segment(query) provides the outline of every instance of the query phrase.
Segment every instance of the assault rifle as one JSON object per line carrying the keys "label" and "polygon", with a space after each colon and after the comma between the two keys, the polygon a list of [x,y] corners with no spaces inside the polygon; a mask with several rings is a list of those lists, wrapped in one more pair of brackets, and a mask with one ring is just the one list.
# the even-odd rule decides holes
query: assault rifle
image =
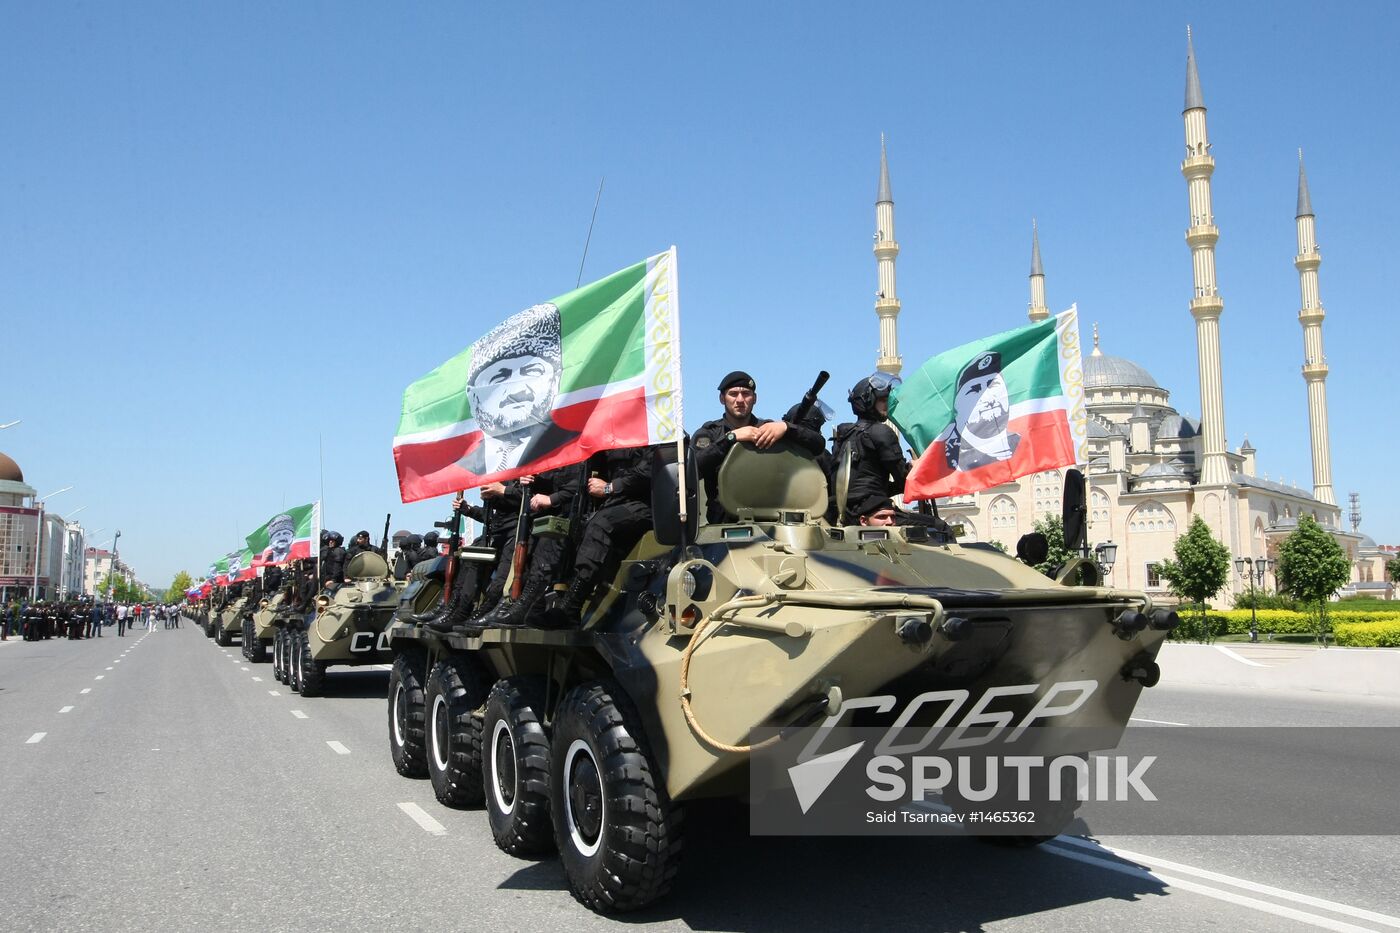
{"label": "assault rifle", "polygon": [[386,517],[380,547],[380,553],[387,561],[389,537],[389,532],[391,513],[386,513]]}
{"label": "assault rifle", "polygon": [[446,604],[450,599],[459,562],[459,552],[461,545],[461,531],[462,519],[466,511],[465,498],[455,501],[452,515],[448,522],[434,522],[435,527],[443,528],[449,532],[448,543],[448,561],[445,571],[443,590],[443,603]]}
{"label": "assault rifle", "polygon": [[521,489],[521,503],[517,523],[515,545],[512,563],[510,596],[513,601],[522,595],[530,530],[528,518],[530,511],[530,484],[522,481],[520,485]]}

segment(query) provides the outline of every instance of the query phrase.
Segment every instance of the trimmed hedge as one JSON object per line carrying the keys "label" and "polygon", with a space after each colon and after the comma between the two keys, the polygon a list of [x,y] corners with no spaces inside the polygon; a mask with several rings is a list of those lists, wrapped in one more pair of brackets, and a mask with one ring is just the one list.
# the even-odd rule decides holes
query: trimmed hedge
{"label": "trimmed hedge", "polygon": [[[1400,621],[1393,612],[1333,610],[1329,608],[1327,618],[1333,629],[1335,644],[1361,646],[1400,646]],[[1257,611],[1259,632],[1276,634],[1315,634],[1317,622],[1315,615],[1305,612],[1275,609],[1261,609]],[[1206,620],[1213,636],[1249,634],[1252,614],[1250,609],[1207,610]],[[1200,639],[1200,634],[1196,629],[1196,613],[1189,607],[1183,606],[1178,609],[1183,623],[1173,634],[1181,633],[1183,639]],[[1391,639],[1380,641],[1363,640],[1373,638]],[[1364,639],[1354,641],[1344,639]]]}
{"label": "trimmed hedge", "polygon": [[1339,646],[1356,647],[1400,647],[1400,620],[1390,619],[1389,620],[1368,622],[1340,622],[1335,625],[1335,641]]}

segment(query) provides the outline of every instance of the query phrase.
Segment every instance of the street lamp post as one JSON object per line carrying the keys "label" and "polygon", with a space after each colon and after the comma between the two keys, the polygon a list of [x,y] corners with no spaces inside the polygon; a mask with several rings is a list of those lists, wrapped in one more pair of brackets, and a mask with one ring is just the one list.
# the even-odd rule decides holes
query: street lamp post
{"label": "street lamp post", "polygon": [[1110,540],[1099,544],[1094,549],[1094,556],[1101,572],[1102,578],[1106,579],[1111,572],[1116,560],[1117,545]]}
{"label": "street lamp post", "polygon": [[1249,582],[1250,587],[1251,619],[1250,640],[1253,644],[1258,642],[1257,610],[1257,600],[1258,588],[1262,586],[1266,572],[1271,571],[1276,563],[1275,559],[1240,557],[1235,560],[1237,572]]}
{"label": "street lamp post", "polygon": [[113,546],[112,557],[109,566],[108,584],[107,593],[107,602],[110,603],[112,594],[113,584],[113,578],[115,573],[117,560],[117,543],[120,537],[120,531],[116,530],[113,542]]}

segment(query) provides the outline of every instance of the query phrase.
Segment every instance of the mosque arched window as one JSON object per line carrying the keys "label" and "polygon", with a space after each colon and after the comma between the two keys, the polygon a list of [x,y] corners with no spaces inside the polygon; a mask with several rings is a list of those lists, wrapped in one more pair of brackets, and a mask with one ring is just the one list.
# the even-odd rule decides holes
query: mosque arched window
{"label": "mosque arched window", "polygon": [[991,534],[996,534],[1009,531],[1014,533],[1017,526],[1017,510],[1014,500],[1005,495],[999,495],[992,503],[989,509]]}
{"label": "mosque arched window", "polygon": [[1032,485],[1034,514],[1037,516],[1058,514],[1061,508],[1061,473],[1057,470],[1051,470],[1035,474]]}
{"label": "mosque arched window", "polygon": [[1128,519],[1128,533],[1143,533],[1164,532],[1175,533],[1176,527],[1174,516],[1165,506],[1158,502],[1150,500],[1133,510]]}

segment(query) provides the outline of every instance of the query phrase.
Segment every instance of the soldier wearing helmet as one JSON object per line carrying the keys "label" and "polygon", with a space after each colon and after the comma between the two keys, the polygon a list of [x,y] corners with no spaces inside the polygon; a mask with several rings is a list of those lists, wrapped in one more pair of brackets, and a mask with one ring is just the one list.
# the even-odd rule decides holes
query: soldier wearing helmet
{"label": "soldier wearing helmet", "polygon": [[889,394],[900,382],[899,378],[883,373],[876,373],[860,380],[850,391],[847,398],[858,421],[838,425],[833,442],[833,455],[838,468],[849,454],[850,460],[850,479],[842,515],[838,518],[842,524],[853,523],[855,518],[865,513],[867,505],[902,494],[909,469],[896,432],[887,424]]}

